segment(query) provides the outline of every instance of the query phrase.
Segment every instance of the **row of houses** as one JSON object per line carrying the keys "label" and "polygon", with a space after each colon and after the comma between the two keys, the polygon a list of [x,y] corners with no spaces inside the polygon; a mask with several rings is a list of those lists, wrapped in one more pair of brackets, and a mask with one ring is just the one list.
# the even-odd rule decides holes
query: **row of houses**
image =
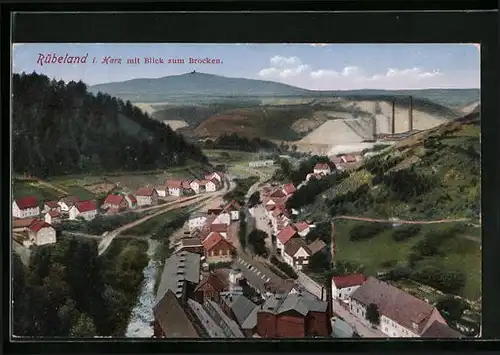
{"label": "row of houses", "polygon": [[[265,299],[252,296],[247,292],[249,269],[239,264],[231,269],[220,269],[213,271],[203,271],[203,257],[198,254],[185,251],[179,251],[166,260],[153,307],[154,319],[154,338],[173,338],[186,337],[190,338],[207,337],[239,338],[248,337],[274,338],[287,337],[329,336],[331,332],[327,302],[320,301],[312,295],[293,285],[286,290],[281,288],[267,294]],[[263,277],[259,276],[265,282],[270,279],[267,275]]]}
{"label": "row of houses", "polygon": [[[261,192],[264,207],[272,227],[273,234],[276,235],[276,253],[289,265],[298,270],[302,270],[308,263],[308,259],[313,255],[325,249],[326,245],[320,239],[308,244],[304,237],[315,227],[312,223],[305,221],[301,221],[294,223],[292,219],[292,212],[288,211],[285,206],[286,200],[292,196],[296,189],[293,184],[285,184],[285,185],[272,188],[264,189]],[[326,168],[318,165],[318,169]],[[329,168],[328,163],[325,167]]]}
{"label": "row of houses", "polygon": [[159,197],[173,196],[178,197],[185,195],[202,193],[207,192],[214,192],[220,189],[223,185],[224,174],[220,172],[212,172],[204,177],[204,179],[184,180],[167,179],[164,184],[156,186],[155,189]]}
{"label": "row of houses", "polygon": [[379,312],[379,323],[376,327],[383,333],[389,337],[412,337],[435,338],[461,338],[463,335],[449,327],[445,319],[435,307],[420,299],[390,284],[373,277],[365,277],[362,273],[343,276],[334,276],[331,283],[333,304],[338,304],[367,325],[372,326],[365,316],[369,305],[374,304]]}

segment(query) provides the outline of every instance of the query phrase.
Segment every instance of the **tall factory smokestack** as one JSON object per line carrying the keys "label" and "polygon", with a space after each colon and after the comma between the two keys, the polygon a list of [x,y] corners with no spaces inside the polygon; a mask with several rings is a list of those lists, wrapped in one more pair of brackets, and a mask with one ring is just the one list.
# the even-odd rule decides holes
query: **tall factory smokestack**
{"label": "tall factory smokestack", "polygon": [[408,107],[409,113],[409,117],[408,130],[410,133],[413,129],[413,99],[411,95],[409,98],[409,109]]}
{"label": "tall factory smokestack", "polygon": [[391,128],[391,132],[393,136],[395,133],[395,100],[392,100],[392,115]]}
{"label": "tall factory smokestack", "polygon": [[377,137],[377,120],[375,114],[372,118],[372,137],[373,141],[376,141]]}

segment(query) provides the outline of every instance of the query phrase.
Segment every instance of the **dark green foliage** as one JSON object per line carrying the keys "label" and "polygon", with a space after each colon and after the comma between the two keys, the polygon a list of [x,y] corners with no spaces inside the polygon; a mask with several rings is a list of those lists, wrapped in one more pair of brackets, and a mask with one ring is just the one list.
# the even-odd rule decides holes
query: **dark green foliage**
{"label": "dark green foliage", "polygon": [[329,222],[321,222],[315,224],[315,228],[312,228],[309,233],[305,237],[308,242],[312,242],[318,239],[320,239],[327,244],[331,244],[331,223]]}
{"label": "dark green foliage", "polygon": [[374,327],[379,325],[380,323],[380,315],[377,304],[371,303],[367,306],[365,318],[366,316],[366,318]]}
{"label": "dark green foliage", "polygon": [[421,228],[419,225],[403,225],[394,229],[392,233],[392,239],[397,242],[400,241],[404,241],[410,238],[415,236],[420,232]]}
{"label": "dark green foliage", "polygon": [[269,252],[266,247],[265,239],[269,237],[266,232],[256,229],[249,233],[248,238],[248,243],[252,248],[254,253],[261,256],[266,257],[268,256]]}
{"label": "dark green foliage", "polygon": [[292,169],[290,162],[286,159],[281,159],[279,163],[280,167],[275,173],[273,179],[281,181],[285,180],[289,180],[296,186],[303,182],[308,174],[313,172],[314,166],[318,163],[327,163],[333,171],[336,169],[335,164],[326,156],[322,156],[314,155],[301,162],[297,169]]}
{"label": "dark green foliage", "polygon": [[318,252],[311,256],[308,260],[307,270],[308,270],[314,273],[321,273],[331,268],[331,263],[330,258],[328,254],[329,250],[325,251],[322,251]]}
{"label": "dark green foliage", "polygon": [[460,299],[452,295],[445,295],[440,298],[436,303],[436,307],[448,322],[455,322],[460,320],[464,312],[468,307],[466,303]]}
{"label": "dark green foliage", "polygon": [[361,224],[355,226],[350,230],[349,235],[349,239],[352,241],[356,241],[369,239],[375,236],[388,229],[392,228],[391,224],[385,223],[367,223]]}
{"label": "dark green foliage", "polygon": [[246,248],[247,240],[246,236],[247,230],[247,224],[246,217],[245,213],[240,213],[239,227],[238,234],[238,238],[240,242],[241,247],[244,249]]}
{"label": "dark green foliage", "polygon": [[248,191],[252,185],[259,181],[259,177],[255,176],[251,176],[251,177],[239,179],[233,179],[237,186],[233,190],[229,192],[224,195],[224,201],[230,201],[235,200],[241,205],[245,205],[245,197]]}
{"label": "dark green foliage", "polygon": [[139,213],[128,212],[126,213],[115,215],[105,216],[98,214],[95,218],[90,221],[80,220],[63,220],[57,227],[58,230],[62,230],[80,232],[97,235],[101,235],[105,232],[110,231],[132,222],[137,220],[143,216]]}
{"label": "dark green foliage", "polygon": [[270,260],[273,265],[275,265],[275,266],[289,277],[293,279],[297,279],[298,277],[293,268],[288,264],[282,261],[281,261],[274,256],[272,256]]}
{"label": "dark green foliage", "polygon": [[387,186],[394,198],[402,201],[407,202],[416,197],[427,193],[431,190],[436,187],[437,180],[433,177],[424,175],[412,169],[405,169],[391,172],[382,176],[381,181],[383,183]]}
{"label": "dark green foliage", "polygon": [[461,271],[443,267],[440,263],[435,263],[431,261],[421,261],[412,271],[409,277],[414,280],[435,288],[446,293],[459,294],[462,289],[465,285],[466,279],[465,275]]}
{"label": "dark green foliage", "polygon": [[50,80],[46,75],[28,74],[13,74],[12,125],[12,147],[14,154],[13,167],[14,171],[44,177],[58,175],[163,169],[172,166],[182,165],[189,160],[207,162],[199,147],[186,143],[184,139],[162,123],[152,119],[131,103],[100,93],[93,95],[88,93],[86,85],[80,81],[79,83]]}
{"label": "dark green foliage", "polygon": [[334,269],[332,273],[333,276],[341,276],[358,273],[363,273],[364,269],[363,265],[353,261],[346,261],[338,260],[340,261],[335,261],[334,265],[335,265]]}
{"label": "dark green foliage", "polygon": [[114,241],[106,255],[97,259],[97,243],[93,240],[79,240],[75,238],[60,238],[57,244],[37,247],[33,250],[29,268],[23,266],[15,253],[13,259],[14,334],[18,336],[123,336],[127,325],[130,312],[135,302],[143,276],[142,271],[149,261],[146,254],[147,243],[143,242]]}
{"label": "dark green foliage", "polygon": [[335,185],[340,178],[335,174],[331,174],[318,180],[313,178],[307,184],[300,187],[286,202],[286,207],[289,209],[298,209],[306,205],[313,203],[316,197],[317,196]]}
{"label": "dark green foliage", "polygon": [[203,148],[210,149],[226,149],[243,151],[250,152],[257,152],[261,150],[266,150],[275,151],[279,148],[276,144],[268,140],[263,139],[259,138],[249,138],[240,136],[234,132],[230,134],[224,134],[215,139],[215,141],[206,141]]}

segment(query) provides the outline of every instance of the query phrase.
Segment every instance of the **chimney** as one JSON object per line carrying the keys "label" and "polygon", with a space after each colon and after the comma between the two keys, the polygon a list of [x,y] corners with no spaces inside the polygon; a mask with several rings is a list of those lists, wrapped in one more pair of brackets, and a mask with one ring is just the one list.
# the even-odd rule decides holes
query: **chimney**
{"label": "chimney", "polygon": [[391,125],[391,132],[393,136],[395,133],[395,101],[393,98],[392,103],[392,115],[391,120],[392,118]]}
{"label": "chimney", "polygon": [[409,98],[409,123],[408,130],[410,133],[413,129],[413,99],[411,95]]}

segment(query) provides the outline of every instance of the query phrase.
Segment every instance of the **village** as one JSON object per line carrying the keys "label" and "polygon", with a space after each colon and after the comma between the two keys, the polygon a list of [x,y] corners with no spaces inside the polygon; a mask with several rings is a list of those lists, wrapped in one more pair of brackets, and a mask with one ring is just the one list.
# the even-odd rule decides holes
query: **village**
{"label": "village", "polygon": [[[279,184],[269,181],[259,183],[256,189],[260,195],[259,203],[251,207],[229,201],[218,209],[210,209],[203,213],[197,212],[190,215],[181,239],[176,242],[174,252],[165,262],[153,307],[154,319],[154,338],[187,337],[241,338],[330,337],[338,338],[381,337],[461,338],[462,334],[450,328],[436,307],[379,279],[359,273],[332,277],[330,286],[321,285],[306,274],[309,259],[319,252],[332,256],[325,243],[318,239],[308,243],[306,237],[315,227],[314,221],[296,220],[297,211],[286,210],[285,203],[298,189],[292,184]],[[352,166],[363,156],[354,154],[331,157],[331,164],[318,162],[304,184],[312,178],[320,179]],[[239,227],[245,228],[244,237],[257,230],[267,233],[266,246],[271,252],[268,258],[259,256],[241,245]],[[272,258],[293,268],[297,278],[288,276],[270,262]],[[269,166],[267,162],[254,162],[249,166],[253,168]],[[379,321],[376,325],[371,314],[376,313]],[[254,190],[250,189],[247,199]]]}

